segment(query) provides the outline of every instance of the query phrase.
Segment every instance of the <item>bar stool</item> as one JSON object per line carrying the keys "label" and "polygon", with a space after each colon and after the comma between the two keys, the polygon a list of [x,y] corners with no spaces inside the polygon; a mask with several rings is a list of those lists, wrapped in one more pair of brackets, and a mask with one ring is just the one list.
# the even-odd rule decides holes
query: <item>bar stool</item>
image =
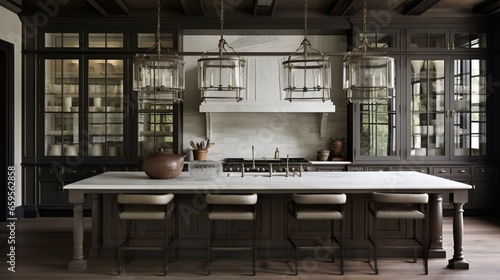
{"label": "bar stool", "polygon": [[[255,275],[256,251],[256,212],[257,194],[231,194],[223,195],[207,194],[206,196],[208,220],[209,220],[208,227],[208,275],[210,275],[212,258],[212,250],[252,250],[253,254],[252,267],[252,275]],[[214,221],[230,220],[252,221],[252,226],[253,236],[252,247],[236,246],[213,246],[214,237],[213,237]]]}
{"label": "bar stool", "polygon": [[[121,254],[123,250],[131,251],[132,250],[160,250],[164,252],[164,275],[167,275],[168,265],[168,250],[170,246],[174,252],[175,248],[175,215],[173,214],[175,210],[174,198],[174,194],[119,194],[117,197],[119,211],[118,216],[121,222],[121,226],[125,227],[127,236],[123,242],[118,247],[118,274],[120,275],[123,270],[122,258]],[[131,237],[131,227],[130,222],[133,221],[144,220],[164,220],[164,229],[163,246],[152,246],[148,245],[142,246],[137,246],[133,241],[139,241],[140,238]],[[118,243],[122,238],[121,227],[118,231]],[[169,219],[172,224],[171,234],[169,236]]]}
{"label": "bar stool", "polygon": [[[334,254],[335,250],[340,250],[340,273],[344,275],[343,259],[344,255],[343,248],[343,225],[344,211],[343,206],[346,202],[347,198],[345,194],[292,194],[290,202],[286,208],[291,217],[294,218],[295,223],[293,237],[288,229],[288,214],[285,220],[285,228],[287,232],[287,238],[288,242],[287,251],[287,260],[290,260],[289,254],[291,245],[295,251],[295,275],[298,275],[298,249],[307,249],[311,250],[316,248],[316,246],[301,246],[299,241],[305,239],[305,236],[299,236],[298,230],[299,226],[299,221],[307,220],[330,221],[330,237],[329,235],[330,246],[329,250],[333,261],[335,262]],[[337,221],[339,225],[340,237],[335,236],[335,222]],[[311,237],[307,239],[315,239]]]}
{"label": "bar stool", "polygon": [[[425,274],[428,274],[428,220],[427,216],[428,210],[428,194],[424,193],[419,194],[399,193],[380,193],[374,192],[368,204],[368,210],[373,221],[371,234],[368,238],[374,250],[374,269],[376,274],[378,274],[377,253],[377,249],[405,249],[403,250],[413,249],[414,253],[414,262],[417,262],[417,251],[422,251],[423,257],[423,263]],[[388,236],[380,237],[377,233],[377,220],[405,220],[413,222],[412,236]],[[417,235],[417,221],[422,220],[422,230],[420,239]],[[400,243],[402,241],[407,243]]]}

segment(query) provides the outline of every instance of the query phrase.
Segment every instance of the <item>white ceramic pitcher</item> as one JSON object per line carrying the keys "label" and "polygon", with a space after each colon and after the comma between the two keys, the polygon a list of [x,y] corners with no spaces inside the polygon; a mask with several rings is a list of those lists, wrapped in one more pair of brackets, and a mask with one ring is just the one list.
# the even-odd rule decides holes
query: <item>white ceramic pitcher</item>
{"label": "white ceramic pitcher", "polygon": [[89,144],[89,155],[92,156],[102,156],[102,144],[100,143],[96,143],[94,144]]}

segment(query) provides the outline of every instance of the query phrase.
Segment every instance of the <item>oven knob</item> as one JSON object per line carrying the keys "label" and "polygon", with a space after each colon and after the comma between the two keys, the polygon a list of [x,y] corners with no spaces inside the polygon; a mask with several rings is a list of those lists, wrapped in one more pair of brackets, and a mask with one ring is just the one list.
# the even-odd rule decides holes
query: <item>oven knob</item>
{"label": "oven knob", "polygon": [[291,171],[295,171],[296,170],[294,166],[293,168],[292,166]]}
{"label": "oven knob", "polygon": [[236,167],[236,171],[240,172],[239,171],[241,170],[240,167]]}
{"label": "oven knob", "polygon": [[257,171],[255,172],[259,172],[260,170],[261,169],[257,167],[255,170]]}
{"label": "oven knob", "polygon": [[263,173],[264,172],[267,172],[269,170],[266,168],[262,168]]}
{"label": "oven knob", "polygon": [[282,168],[282,172],[286,172],[286,168]]}
{"label": "oven knob", "polygon": [[248,168],[244,169],[248,172],[250,171],[250,168]]}
{"label": "oven knob", "polygon": [[232,167],[229,167],[229,171],[231,172],[233,170]]}

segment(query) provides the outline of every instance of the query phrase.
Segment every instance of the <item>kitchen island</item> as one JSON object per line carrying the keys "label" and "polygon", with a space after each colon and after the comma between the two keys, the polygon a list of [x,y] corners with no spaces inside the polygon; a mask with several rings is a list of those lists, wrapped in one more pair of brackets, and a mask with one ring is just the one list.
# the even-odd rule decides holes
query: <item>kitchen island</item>
{"label": "kitchen island", "polygon": [[[376,191],[385,192],[424,192],[430,194],[430,221],[431,229],[430,238],[431,245],[429,253],[438,255],[444,251],[442,247],[442,194],[449,194],[454,207],[453,227],[454,249],[453,258],[449,259],[448,264],[449,268],[468,269],[470,264],[464,259],[462,242],[463,234],[463,205],[467,202],[468,192],[473,186],[462,183],[426,174],[409,171],[393,172],[303,172],[302,176],[282,173],[270,175],[262,173],[246,173],[243,178],[240,173],[224,173],[214,181],[200,181],[192,179],[188,173],[181,173],[176,179],[160,180],[149,179],[144,172],[107,172],[81,181],[66,185],[64,189],[69,191],[69,200],[74,206],[74,239],[73,258],[67,267],[71,270],[86,270],[87,263],[83,254],[83,205],[86,195],[115,195],[119,193],[172,193],[179,196],[188,195],[193,195],[201,200],[203,195],[207,193],[256,193],[260,196],[287,196],[293,193],[346,193],[348,198],[364,195],[360,200],[363,204],[367,196]],[[93,209],[93,245],[99,246],[102,241],[102,219],[110,220],[102,210],[103,204],[99,197],[95,196]],[[352,209],[358,215],[365,215],[357,212],[365,210],[364,206]],[[198,203],[200,211],[204,203]],[[271,221],[276,225],[282,221]],[[178,202],[178,206],[183,206],[182,202]],[[192,209],[191,205],[185,209]],[[282,215],[277,218],[284,219]]]}

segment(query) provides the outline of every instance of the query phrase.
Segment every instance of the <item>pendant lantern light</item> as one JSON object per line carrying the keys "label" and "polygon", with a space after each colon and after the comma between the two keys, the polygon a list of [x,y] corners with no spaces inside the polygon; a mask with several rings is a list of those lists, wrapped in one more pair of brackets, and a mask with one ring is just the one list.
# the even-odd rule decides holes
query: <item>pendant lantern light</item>
{"label": "pendant lantern light", "polygon": [[363,30],[361,46],[346,56],[343,61],[344,67],[343,77],[344,81],[344,89],[346,93],[346,99],[350,102],[369,102],[373,103],[382,102],[386,102],[390,95],[390,91],[394,89],[395,67],[394,59],[384,54],[376,53],[370,45],[367,38],[366,23],[366,18],[367,0],[363,0]]}
{"label": "pendant lantern light", "polygon": [[[161,7],[160,0],[157,0],[157,21],[156,40],[154,45],[144,54],[137,54],[134,60],[134,88],[138,93],[138,97],[139,101],[144,103],[165,104],[170,104],[183,102],[183,95],[185,84],[184,61],[176,54],[161,54],[161,31],[160,27],[161,11]],[[155,49],[157,53],[147,53]]]}
{"label": "pendant lantern light", "polygon": [[[242,58],[235,52],[233,48],[228,45],[223,36],[224,34],[223,28],[224,24],[224,1],[220,0],[220,39],[218,45],[218,54],[210,56],[206,51],[198,61],[198,86],[201,93],[201,102],[206,101],[208,99],[232,99],[239,102],[243,99],[241,93],[246,87],[246,60]],[[231,49],[230,54],[227,49]]]}
{"label": "pendant lantern light", "polygon": [[313,48],[308,38],[308,14],[307,12],[308,4],[307,0],[304,0],[304,38],[297,50],[284,59],[282,63],[283,67],[281,78],[281,83],[286,94],[285,99],[290,101],[295,100],[313,99],[325,101],[330,99],[331,77],[331,64],[328,56]]}

